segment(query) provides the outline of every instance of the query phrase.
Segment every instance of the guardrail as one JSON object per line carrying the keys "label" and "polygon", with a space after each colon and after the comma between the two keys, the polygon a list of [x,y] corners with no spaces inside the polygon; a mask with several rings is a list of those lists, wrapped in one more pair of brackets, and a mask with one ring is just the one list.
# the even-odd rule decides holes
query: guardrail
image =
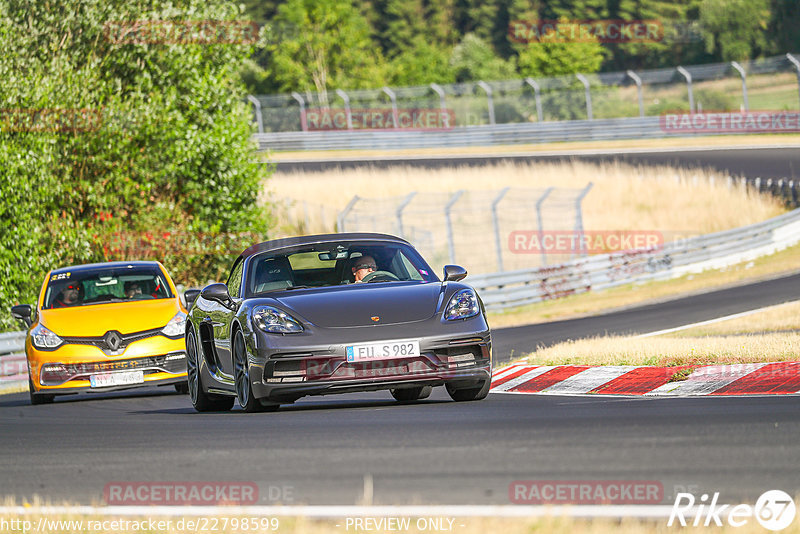
{"label": "guardrail", "polygon": [[0,333],[0,389],[7,385],[15,385],[19,383],[23,383],[27,378],[27,366],[26,359],[24,354],[25,332],[10,332],[6,333]]}
{"label": "guardrail", "polygon": [[674,278],[711,269],[718,269],[773,253],[800,242],[800,208],[790,212],[756,224],[667,244],[657,249],[599,255],[577,259],[559,265],[523,270],[471,276],[467,279],[478,291],[488,310],[498,310],[595,290],[600,290],[632,283]]}
{"label": "guardrail", "polygon": [[[483,146],[547,143],[552,142],[678,137],[687,136],[686,132],[670,132],[662,128],[660,117],[647,117],[520,123],[456,127],[445,130],[410,131],[398,130],[379,130],[369,131],[349,130],[306,132],[278,132],[254,134],[253,139],[257,142],[259,150],[292,151],[321,150],[391,150],[425,148]],[[695,137],[699,134],[687,134]]]}

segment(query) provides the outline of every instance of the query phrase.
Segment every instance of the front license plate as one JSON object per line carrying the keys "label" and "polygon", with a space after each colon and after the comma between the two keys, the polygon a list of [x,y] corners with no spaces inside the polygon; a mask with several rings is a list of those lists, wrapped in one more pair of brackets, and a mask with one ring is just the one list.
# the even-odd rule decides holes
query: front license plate
{"label": "front license plate", "polygon": [[405,341],[383,342],[361,344],[346,346],[346,358],[348,362],[356,362],[377,360],[420,356],[419,340],[403,340]]}
{"label": "front license plate", "polygon": [[96,388],[114,386],[136,384],[144,383],[143,371],[139,370],[140,371],[133,371],[109,373],[90,375],[90,384],[92,388]]}

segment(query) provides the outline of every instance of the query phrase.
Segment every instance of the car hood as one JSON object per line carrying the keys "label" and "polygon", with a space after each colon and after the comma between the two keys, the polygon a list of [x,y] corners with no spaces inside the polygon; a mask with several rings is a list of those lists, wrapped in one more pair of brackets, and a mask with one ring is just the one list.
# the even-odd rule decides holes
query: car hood
{"label": "car hood", "polygon": [[163,327],[180,309],[176,299],[159,299],[157,300],[148,300],[89,305],[45,310],[40,311],[39,322],[59,336],[74,337],[100,337],[112,329],[125,334]]}
{"label": "car hood", "polygon": [[395,283],[354,284],[349,286],[308,291],[289,291],[275,298],[282,307],[288,311],[293,311],[303,318],[320,327],[351,327],[385,325],[423,321],[432,317],[436,312],[442,285],[438,283]]}

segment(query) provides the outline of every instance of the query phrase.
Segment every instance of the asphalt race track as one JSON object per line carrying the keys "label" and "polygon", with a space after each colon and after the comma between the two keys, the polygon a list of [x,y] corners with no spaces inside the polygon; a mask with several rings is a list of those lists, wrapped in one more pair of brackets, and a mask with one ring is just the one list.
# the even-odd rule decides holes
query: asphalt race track
{"label": "asphalt race track", "polygon": [[[59,399],[53,405],[29,406],[27,394],[0,396],[0,496],[13,496],[18,503],[38,496],[52,503],[101,504],[105,487],[116,482],[223,481],[255,482],[259,487],[259,504],[510,504],[509,486],[518,480],[569,480],[655,481],[663,486],[662,502],[672,504],[675,492],[721,493],[719,503],[751,502],[767,489],[781,489],[794,496],[800,493],[800,396],[760,397],[644,398],[492,394],[483,402],[452,403],[440,387],[425,401],[401,406],[386,391],[304,399],[275,413],[245,414],[237,408],[231,413],[195,414],[188,397],[165,388]],[[706,293],[589,318],[493,331],[496,361],[506,361],[539,345],[602,333],[650,332],[800,298],[800,275]],[[712,166],[752,176],[797,178],[795,166],[800,159],[800,149],[767,149],[668,152],[581,157],[588,160],[619,159],[649,164],[669,162]],[[423,166],[453,165],[452,158],[438,163],[430,159],[414,162]],[[373,490],[365,495],[365,479],[371,479]],[[289,170],[292,165],[281,163],[278,170]],[[464,163],[486,163],[479,158]]]}
{"label": "asphalt race track", "polygon": [[326,161],[280,161],[275,169],[279,172],[329,170],[333,167],[348,168],[369,166],[383,168],[401,165],[428,168],[451,167],[455,165],[481,166],[502,162],[529,163],[567,161],[573,160],[596,163],[615,161],[620,161],[635,165],[667,165],[685,167],[709,167],[735,175],[742,175],[752,179],[757,177],[778,179],[783,178],[794,180],[800,179],[800,147],[782,148],[769,147],[744,149],[737,148],[692,149],[682,148],[662,150],[650,150],[646,149],[622,151],[604,150],[602,154],[579,151],[567,153],[512,155],[469,155],[461,154],[450,157],[439,157],[425,156],[410,158],[389,159],[385,158],[372,160],[364,158],[350,160],[343,158]]}
{"label": "asphalt race track", "polygon": [[[675,491],[721,493],[720,502],[751,502],[767,489],[782,489],[792,495],[800,492],[800,396],[662,399],[492,394],[483,402],[453,403],[439,387],[428,401],[398,406],[387,393],[366,393],[304,399],[275,413],[246,414],[237,408],[232,413],[195,414],[188,397],[153,388],[148,396],[141,390],[77,399],[64,398],[51,405],[29,406],[26,393],[0,397],[0,486],[19,501],[38,495],[55,503],[88,504],[101,502],[105,485],[123,481],[252,481],[259,486],[260,504],[355,504],[364,502],[364,475],[372,477],[374,504],[509,504],[509,485],[518,480],[599,480],[654,481],[664,486],[663,502],[672,503]],[[668,327],[678,320],[724,315],[744,307],[781,302],[797,297],[799,276],[717,292],[597,318],[557,323],[549,340],[588,335],[605,325],[639,331]],[[543,336],[547,325],[496,331],[496,346],[513,346],[528,336]]]}

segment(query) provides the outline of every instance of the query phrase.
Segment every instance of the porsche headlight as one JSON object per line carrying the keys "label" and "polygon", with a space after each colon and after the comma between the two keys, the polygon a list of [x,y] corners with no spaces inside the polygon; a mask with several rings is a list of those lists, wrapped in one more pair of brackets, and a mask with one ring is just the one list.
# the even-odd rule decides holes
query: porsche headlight
{"label": "porsche headlight", "polygon": [[187,315],[182,312],[178,312],[167,324],[161,331],[166,337],[178,337],[184,334]]}
{"label": "porsche headlight", "polygon": [[266,332],[273,333],[297,333],[304,330],[300,322],[286,312],[270,306],[259,306],[254,309],[252,318],[257,327]]}
{"label": "porsche headlight", "polygon": [[447,320],[454,320],[463,319],[475,316],[480,312],[480,308],[478,302],[475,292],[471,289],[462,289],[454,294],[451,298],[444,312],[444,318]]}
{"label": "porsche headlight", "polygon": [[54,333],[40,324],[35,327],[31,333],[32,337],[32,343],[36,348],[43,349],[52,349],[60,346],[64,341]]}

